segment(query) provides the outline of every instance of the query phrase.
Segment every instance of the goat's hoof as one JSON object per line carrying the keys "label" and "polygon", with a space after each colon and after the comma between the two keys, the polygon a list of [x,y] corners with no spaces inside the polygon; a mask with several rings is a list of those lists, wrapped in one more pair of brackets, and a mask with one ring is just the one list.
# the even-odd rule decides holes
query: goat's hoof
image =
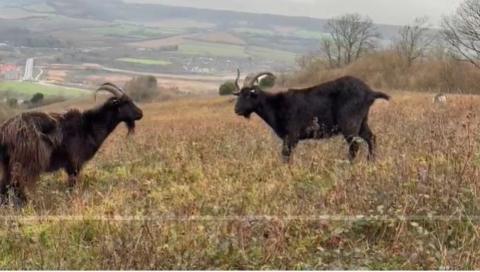
{"label": "goat's hoof", "polygon": [[13,207],[16,209],[20,210],[24,208],[26,204],[26,200],[19,197],[15,197],[12,199]]}
{"label": "goat's hoof", "polygon": [[67,185],[66,192],[68,194],[72,194],[74,192],[75,188],[75,186],[69,185],[68,187]]}

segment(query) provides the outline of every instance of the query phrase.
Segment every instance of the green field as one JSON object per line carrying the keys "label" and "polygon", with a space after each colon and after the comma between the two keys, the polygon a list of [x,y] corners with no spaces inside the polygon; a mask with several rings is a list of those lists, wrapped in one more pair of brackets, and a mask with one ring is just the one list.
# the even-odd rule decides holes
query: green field
{"label": "green field", "polygon": [[295,62],[296,54],[286,51],[267,48],[261,47],[252,47],[248,48],[247,53],[253,57],[272,60],[286,62],[291,63]]}
{"label": "green field", "polygon": [[120,58],[116,61],[131,63],[136,64],[147,65],[151,65],[164,66],[171,65],[172,63],[168,61],[162,60],[147,59],[131,58]]}
{"label": "green field", "polygon": [[179,53],[186,55],[193,55],[219,57],[227,57],[246,58],[249,56],[245,52],[245,48],[242,46],[227,44],[204,42],[192,41],[187,43],[179,45]]}
{"label": "green field", "polygon": [[292,63],[295,59],[296,55],[291,52],[281,50],[277,50],[263,47],[247,47],[236,45],[218,43],[202,42],[192,41],[179,46],[179,54],[188,55],[208,56],[217,57],[223,57],[246,58],[251,57]]}
{"label": "green field", "polygon": [[101,35],[110,36],[122,37],[135,38],[146,39],[160,37],[164,35],[174,35],[183,33],[183,29],[173,28],[157,28],[149,27],[127,24],[119,24],[110,26],[100,27],[85,29]]}
{"label": "green field", "polygon": [[43,94],[46,96],[59,96],[67,98],[71,98],[78,97],[85,94],[85,91],[79,89],[62,87],[60,86],[48,86],[30,82],[8,81],[4,82],[0,82],[0,92],[9,92],[12,96],[30,98],[34,94],[38,92]]}

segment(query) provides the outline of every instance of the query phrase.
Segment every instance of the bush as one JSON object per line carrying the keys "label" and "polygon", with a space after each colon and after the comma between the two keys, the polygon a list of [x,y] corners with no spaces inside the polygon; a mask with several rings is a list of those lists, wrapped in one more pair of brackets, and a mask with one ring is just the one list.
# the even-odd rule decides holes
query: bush
{"label": "bush", "polygon": [[44,98],[44,95],[41,93],[35,93],[30,100],[31,103],[34,104],[39,104],[39,103],[43,102]]}
{"label": "bush", "polygon": [[159,94],[157,79],[153,76],[139,76],[126,83],[125,89],[127,93],[133,100],[141,102],[150,101],[154,98]]}
{"label": "bush", "polygon": [[14,108],[18,107],[18,100],[15,98],[10,98],[7,100],[7,104],[10,108]]}
{"label": "bush", "polygon": [[222,96],[232,95],[236,90],[236,87],[234,81],[227,81],[220,86],[219,90],[219,94]]}
{"label": "bush", "polygon": [[264,76],[260,81],[259,86],[262,88],[270,88],[274,86],[275,84],[275,77],[269,76]]}

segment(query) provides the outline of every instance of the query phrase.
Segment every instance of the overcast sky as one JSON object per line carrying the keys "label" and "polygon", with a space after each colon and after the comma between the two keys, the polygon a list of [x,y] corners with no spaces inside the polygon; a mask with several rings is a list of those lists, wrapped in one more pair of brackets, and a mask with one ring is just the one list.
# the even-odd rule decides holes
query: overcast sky
{"label": "overcast sky", "polygon": [[262,13],[305,16],[323,18],[328,18],[342,14],[354,12],[370,16],[376,23],[399,24],[405,24],[411,22],[416,17],[428,16],[434,25],[438,25],[440,21],[441,16],[453,13],[462,0],[123,0],[126,2],[133,2],[156,3],[180,6],[184,6],[206,8],[212,8]]}

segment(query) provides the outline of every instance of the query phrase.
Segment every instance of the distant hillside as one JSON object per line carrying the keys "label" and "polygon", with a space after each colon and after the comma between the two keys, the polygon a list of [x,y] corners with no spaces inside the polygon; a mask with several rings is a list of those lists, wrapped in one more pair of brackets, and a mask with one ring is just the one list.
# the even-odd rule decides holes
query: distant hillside
{"label": "distant hillside", "polygon": [[[0,49],[0,59],[19,64],[31,56],[42,56],[45,65],[56,63],[78,65],[93,63],[113,68],[138,72],[181,74],[223,74],[235,71],[238,66],[245,71],[264,69],[273,69],[281,71],[294,69],[296,58],[319,50],[320,40],[327,35],[325,27],[327,21],[323,19],[203,9],[152,4],[126,3],[120,0],[0,0],[0,43],[7,45]],[[399,26],[377,25],[384,44],[392,40],[398,32]],[[66,75],[66,79],[80,84],[86,79],[92,76],[91,72],[77,72]]]}
{"label": "distant hillside", "polygon": [[[295,28],[312,31],[324,32],[326,20],[307,17],[296,17],[266,14],[259,14],[240,12],[202,9],[185,7],[177,7],[154,4],[143,4],[125,3],[119,0],[72,0],[68,1],[62,0],[49,0],[48,2],[55,7],[58,13],[66,16],[110,21],[117,20],[122,20],[143,23],[154,21],[172,19],[187,19],[210,23],[215,25],[218,29],[223,30],[238,27],[249,27],[261,29]],[[384,38],[388,40],[392,39],[398,31],[398,26],[379,24],[377,28]]]}

